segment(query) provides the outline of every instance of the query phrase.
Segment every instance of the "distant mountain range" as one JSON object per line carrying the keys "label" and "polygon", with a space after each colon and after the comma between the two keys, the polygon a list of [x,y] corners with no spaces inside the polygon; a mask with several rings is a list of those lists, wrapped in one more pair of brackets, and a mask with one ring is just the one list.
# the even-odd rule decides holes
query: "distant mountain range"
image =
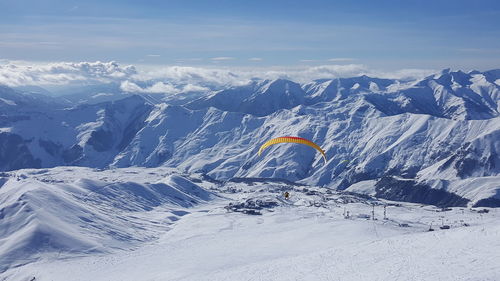
{"label": "distant mountain range", "polygon": [[[375,195],[389,199],[445,205],[500,206],[500,70],[464,72],[446,70],[415,82],[374,78],[366,76],[319,80],[304,84],[282,79],[274,80],[255,80],[246,85],[228,87],[221,90],[170,95],[123,94],[118,85],[106,84],[71,90],[71,95],[52,97],[41,88],[0,86],[0,170],[5,171],[26,168],[37,168],[70,165],[104,168],[137,166],[150,167],[166,166],[175,167],[186,173],[201,172],[220,181],[236,177],[275,178]],[[256,154],[260,144],[272,137],[293,135],[311,139],[325,149],[328,160],[326,165],[313,149],[298,145],[280,145],[271,147],[260,157]]]}

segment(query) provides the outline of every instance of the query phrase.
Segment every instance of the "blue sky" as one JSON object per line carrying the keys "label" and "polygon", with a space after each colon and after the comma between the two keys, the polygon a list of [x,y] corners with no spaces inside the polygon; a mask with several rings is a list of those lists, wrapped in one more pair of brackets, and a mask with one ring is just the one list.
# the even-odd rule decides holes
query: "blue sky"
{"label": "blue sky", "polygon": [[452,68],[485,70],[500,67],[500,1],[440,1],[385,1],[363,0],[337,1],[333,0],[285,1],[207,1],[195,0],[173,1],[140,1],[114,0],[110,1],[12,0],[0,0],[0,59],[35,61],[114,61],[138,64],[194,65],[254,67],[341,64],[361,64],[381,69],[422,68]]}

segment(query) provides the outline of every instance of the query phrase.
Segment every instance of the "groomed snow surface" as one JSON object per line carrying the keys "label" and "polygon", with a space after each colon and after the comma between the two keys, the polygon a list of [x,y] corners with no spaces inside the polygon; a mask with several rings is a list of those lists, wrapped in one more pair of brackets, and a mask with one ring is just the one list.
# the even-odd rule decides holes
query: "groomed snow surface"
{"label": "groomed snow surface", "polygon": [[[500,214],[497,209],[480,209],[452,208],[444,210],[432,206],[384,201],[351,193],[339,193],[327,189],[260,180],[250,180],[224,183],[213,181],[199,174],[181,175],[168,168],[130,168],[99,171],[87,168],[60,167],[43,170],[21,170],[1,174],[0,182],[0,280],[286,280],[500,280]],[[292,194],[287,201],[283,195],[286,190]],[[451,229],[440,229],[447,224]]]}

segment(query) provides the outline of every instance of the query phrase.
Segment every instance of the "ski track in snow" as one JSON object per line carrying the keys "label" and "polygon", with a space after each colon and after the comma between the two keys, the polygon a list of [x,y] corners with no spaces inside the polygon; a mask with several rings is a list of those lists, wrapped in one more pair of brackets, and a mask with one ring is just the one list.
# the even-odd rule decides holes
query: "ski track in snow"
{"label": "ski track in snow", "polygon": [[[62,167],[53,169],[17,171],[17,176],[24,175],[26,180],[52,180],[61,184],[72,181],[80,176],[96,180],[105,180],[115,184],[135,178],[138,184],[161,181],[188,192],[201,192],[194,185],[218,194],[187,208],[178,208],[167,200],[153,210],[136,210],[128,215],[160,222],[169,219],[168,228],[159,229],[151,223],[129,225],[142,236],[152,235],[156,238],[133,243],[130,247],[101,252],[72,254],[63,252],[38,252],[38,258],[25,265],[13,267],[0,274],[0,280],[60,280],[272,280],[498,280],[500,276],[500,226],[498,222],[500,215],[497,209],[490,209],[489,213],[483,214],[464,208],[454,208],[443,212],[432,206],[384,201],[335,192],[327,192],[325,188],[304,187],[278,183],[228,183],[220,185],[200,180],[197,175],[186,176],[176,175],[173,170],[132,168],[109,171],[95,171],[86,168]],[[279,205],[260,209],[261,215],[248,215],[239,211],[250,206],[249,202],[259,202],[260,206],[274,201]],[[283,190],[291,191],[291,197],[288,201],[281,198]],[[122,206],[110,204],[107,210],[116,213]],[[128,202],[130,193],[121,193],[120,202]],[[376,220],[366,219],[370,216],[374,203]],[[383,204],[387,204],[387,220],[383,220]],[[443,224],[451,225],[449,230],[438,229]],[[350,219],[345,219],[343,215],[346,210],[350,212]],[[81,222],[66,221],[68,227]],[[57,202],[51,202],[53,209],[60,207]],[[427,232],[431,223],[436,232]],[[4,187],[0,191],[13,197]],[[228,211],[229,202],[236,211]],[[162,178],[169,173],[170,182]],[[90,233],[83,231],[80,238]],[[110,221],[110,227],[118,221]],[[407,223],[408,227],[398,226]]]}

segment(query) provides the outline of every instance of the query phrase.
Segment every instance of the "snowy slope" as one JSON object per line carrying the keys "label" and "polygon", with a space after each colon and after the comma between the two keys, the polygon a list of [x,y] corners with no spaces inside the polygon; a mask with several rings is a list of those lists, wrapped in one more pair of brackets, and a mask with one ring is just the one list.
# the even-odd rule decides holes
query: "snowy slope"
{"label": "snowy slope", "polygon": [[280,109],[289,109],[300,104],[304,104],[305,100],[305,93],[300,85],[291,81],[282,79],[275,79],[277,80],[256,81],[244,86],[234,87],[229,89],[216,92],[206,97],[203,97],[187,104],[186,107],[193,109],[201,109],[210,107],[214,107],[224,111],[239,112],[260,116],[266,116]]}
{"label": "snowy slope", "polygon": [[[89,178],[89,184],[75,183],[69,188],[67,183],[53,183],[54,192],[61,200],[41,196],[35,201],[24,188],[19,191],[27,193],[21,200],[28,206],[36,203],[49,203],[49,209],[70,208],[87,220],[82,220],[71,213],[61,213],[57,216],[67,228],[63,233],[68,234],[70,229],[80,231],[78,238],[88,237],[99,246],[105,246],[106,253],[80,252],[76,254],[61,246],[50,243],[59,254],[54,254],[46,248],[37,253],[38,260],[22,266],[10,267],[0,275],[7,280],[160,280],[495,280],[500,274],[497,264],[500,247],[499,241],[498,210],[489,208],[489,213],[480,213],[476,210],[454,208],[444,211],[434,207],[405,203],[401,204],[319,188],[264,181],[229,182],[216,185],[194,177],[189,180],[178,176],[167,176],[170,187],[173,180],[180,186],[194,186],[193,181],[219,195],[218,199],[196,206],[185,208],[170,202],[170,193],[151,197],[163,202],[158,206],[148,195],[160,195],[139,191],[149,190],[146,182],[140,183],[133,193],[124,184],[127,180],[145,178],[152,181],[171,170],[134,168],[95,172],[88,169],[63,167],[37,173],[33,170],[17,172],[18,176],[25,175],[27,180],[48,180],[71,181],[78,172]],[[89,190],[93,191],[86,205],[72,199]],[[91,228],[95,223],[113,230],[112,234]],[[99,189],[92,183],[103,180],[113,184],[111,189],[102,185]],[[210,195],[203,191],[196,202],[204,202]],[[284,190],[292,193],[289,200],[282,199]],[[79,213],[75,208],[83,206],[90,213]],[[186,195],[193,196],[192,190],[184,189]],[[82,249],[92,249],[91,245],[83,245]],[[94,204],[94,199],[99,199],[100,205]],[[119,230],[129,235],[121,237]],[[447,224],[451,229],[440,229]],[[41,192],[44,188],[29,190]],[[89,233],[98,233],[102,236],[93,236]],[[22,216],[12,215],[8,218],[16,218]],[[43,212],[35,211],[36,217]],[[156,173],[148,178],[147,173]],[[150,211],[145,206],[155,207]],[[147,234],[154,236],[142,239]]]}
{"label": "snowy slope", "polygon": [[10,115],[2,125],[4,126],[0,131],[0,166],[2,170],[9,170],[23,168],[53,167],[59,165],[79,165],[93,167],[103,167],[114,158],[121,148],[126,146],[139,128],[152,107],[141,98],[136,95],[122,100],[94,105],[81,105],[77,107],[25,113],[21,115]]}
{"label": "snowy slope", "polygon": [[[343,189],[362,181],[377,180],[381,195],[387,198],[414,201],[415,196],[407,186],[418,186],[424,192],[439,189],[445,192],[438,201],[453,202],[445,198],[451,192],[465,198],[468,204],[474,205],[484,199],[492,199],[485,205],[500,205],[497,178],[500,174],[500,132],[498,71],[477,72],[445,71],[417,81],[406,81],[372,78],[367,76],[315,81],[301,85],[288,80],[254,80],[250,84],[213,92],[192,102],[198,93],[184,100],[173,98],[173,104],[161,103],[161,99],[150,100],[136,95],[119,101],[77,106],[70,109],[32,112],[27,115],[6,114],[0,128],[0,169],[9,170],[30,167],[52,167],[60,165],[75,165],[93,167],[165,166],[177,168],[184,172],[201,172],[220,180],[236,177],[256,177],[279,178],[332,188]],[[325,149],[329,162],[325,165],[312,149],[304,146],[281,145],[268,148],[260,158],[256,154],[259,146],[268,139],[284,135],[295,135],[313,140]],[[472,192],[474,179],[481,181],[484,177],[487,182],[481,192]],[[383,184],[395,184],[391,191]],[[368,193],[377,192],[373,184]]]}
{"label": "snowy slope", "polygon": [[[316,185],[324,185],[337,188],[343,188],[362,180],[376,179],[388,175],[403,176],[409,178],[457,180],[468,177],[496,176],[500,173],[498,162],[499,119],[461,121],[424,115],[404,114],[385,116],[364,99],[347,99],[342,101],[326,103],[312,107],[299,106],[291,110],[279,111],[263,118],[236,112],[224,112],[216,109],[192,110],[177,106],[165,106],[154,111],[148,119],[148,123],[135,137],[128,147],[119,154],[113,165],[124,168],[131,165],[152,166],[160,165],[174,166],[189,172],[204,172],[215,178],[225,179],[233,177],[258,177],[281,178]],[[261,158],[256,155],[259,146],[264,140],[281,135],[296,135],[313,140],[326,150],[329,161],[325,166],[312,149],[287,145],[271,147]],[[483,198],[481,194],[469,198],[475,202]]]}
{"label": "snowy slope", "polygon": [[120,89],[120,85],[116,83],[110,83],[106,84],[102,84],[67,87],[54,91],[62,97],[70,101],[74,104],[94,104],[104,102],[117,100],[122,99],[131,95],[132,94],[125,93]]}
{"label": "snowy slope", "polygon": [[71,102],[63,98],[59,98],[40,93],[28,91],[19,91],[3,85],[0,85],[0,108],[2,111],[2,115],[15,115],[16,113],[29,112],[59,108],[63,108],[71,106]]}
{"label": "snowy slope", "polygon": [[0,273],[11,267],[16,267],[36,260],[47,255],[59,258],[97,253],[109,253],[118,250],[131,249],[143,242],[155,239],[163,232],[169,229],[171,224],[181,216],[188,213],[186,209],[214,198],[212,194],[189,180],[176,174],[170,169],[145,170],[132,168],[123,170],[96,171],[88,168],[60,167],[50,170],[20,170],[2,175],[0,193]]}

